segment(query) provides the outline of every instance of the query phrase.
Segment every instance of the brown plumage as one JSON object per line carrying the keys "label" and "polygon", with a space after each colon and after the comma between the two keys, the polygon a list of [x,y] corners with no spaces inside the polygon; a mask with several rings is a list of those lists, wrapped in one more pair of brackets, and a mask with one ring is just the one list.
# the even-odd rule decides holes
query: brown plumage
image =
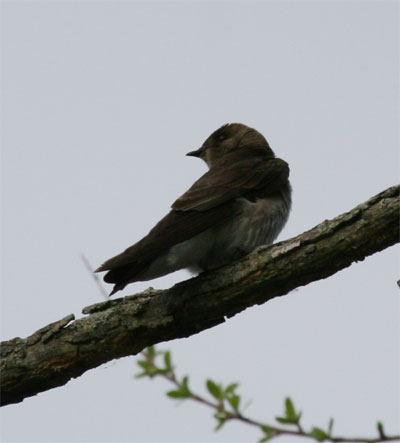
{"label": "brown plumage", "polygon": [[149,280],[183,268],[201,271],[221,266],[244,255],[259,245],[272,242],[283,227],[289,214],[291,202],[291,189],[288,181],[289,169],[287,162],[276,158],[264,137],[255,130],[244,125],[236,123],[223,126],[206,139],[201,148],[188,154],[203,159],[210,168],[189,190],[173,203],[171,211],[141,240],[118,255],[106,261],[96,272],[108,271],[104,278],[106,282],[116,284],[110,295],[122,289],[131,282]]}

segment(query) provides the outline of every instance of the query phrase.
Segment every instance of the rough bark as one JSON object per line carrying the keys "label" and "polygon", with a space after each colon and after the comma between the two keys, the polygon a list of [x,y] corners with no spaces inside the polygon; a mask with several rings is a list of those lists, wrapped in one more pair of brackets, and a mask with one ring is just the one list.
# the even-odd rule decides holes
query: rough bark
{"label": "rough bark", "polygon": [[221,323],[230,317],[255,304],[261,304],[275,297],[284,295],[298,287],[329,276],[357,261],[363,260],[367,256],[391,246],[399,241],[399,185],[386,190],[350,211],[330,221],[324,221],[311,230],[289,240],[270,246],[260,247],[247,257],[231,265],[183,282],[165,291],[149,289],[138,294],[89,306],[82,310],[88,316],[75,321],[72,314],[39,330],[26,339],[15,338],[1,344],[1,405],[20,402],[25,398],[64,384],[88,370],[113,359],[136,354],[149,345],[177,338],[186,337]]}

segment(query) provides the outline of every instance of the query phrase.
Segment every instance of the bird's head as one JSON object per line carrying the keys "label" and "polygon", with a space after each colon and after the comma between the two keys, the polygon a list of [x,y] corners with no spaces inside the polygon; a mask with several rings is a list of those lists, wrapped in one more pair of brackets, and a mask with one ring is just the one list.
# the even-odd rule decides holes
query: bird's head
{"label": "bird's head", "polygon": [[230,124],[226,124],[215,131],[208,137],[200,148],[185,155],[197,157],[205,161],[209,168],[213,166],[222,158],[228,154],[244,148],[249,148],[254,147],[263,149],[274,158],[274,154],[264,136],[254,129],[239,123],[232,123]]}

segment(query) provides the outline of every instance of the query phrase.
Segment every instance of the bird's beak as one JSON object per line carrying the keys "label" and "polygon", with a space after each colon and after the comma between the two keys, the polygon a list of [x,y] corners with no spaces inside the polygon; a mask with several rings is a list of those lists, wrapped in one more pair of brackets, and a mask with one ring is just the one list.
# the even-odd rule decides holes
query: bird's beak
{"label": "bird's beak", "polygon": [[200,147],[199,149],[192,151],[186,154],[186,156],[199,157],[201,157],[205,149],[204,147]]}

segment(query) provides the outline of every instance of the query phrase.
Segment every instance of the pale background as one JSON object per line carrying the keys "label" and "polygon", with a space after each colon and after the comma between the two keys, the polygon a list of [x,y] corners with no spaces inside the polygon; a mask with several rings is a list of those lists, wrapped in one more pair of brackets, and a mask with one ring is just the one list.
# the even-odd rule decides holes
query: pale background
{"label": "pale background", "polygon": [[[279,239],[287,239],[347,210],[398,181],[398,45],[398,2],[233,2],[2,1],[2,338],[25,337],[44,325],[103,299],[79,257],[84,252],[94,267],[141,238],[168,211],[169,205],[205,171],[205,164],[183,154],[198,147],[211,132],[225,122],[242,122],[262,131],[279,157],[289,161],[294,192],[293,214]],[[253,400],[245,413],[268,423],[281,411],[284,397],[289,394],[303,411],[304,425],[326,426],[330,416],[334,416],[336,434],[376,436],[375,423],[380,418],[390,433],[399,432],[399,333],[398,258],[396,248],[390,248],[327,279],[246,311],[215,328],[186,339],[159,345],[172,350],[180,374],[190,374],[195,387],[204,393],[203,382],[207,376],[226,383],[239,380],[244,398]],[[258,430],[232,422],[216,434],[210,410],[192,402],[178,406],[163,394],[170,387],[164,382],[132,379],[137,370],[134,358],[124,358],[91,371],[62,387],[1,409],[3,442],[253,442],[262,436]],[[153,287],[164,288],[189,277],[185,271],[151,283]],[[130,285],[123,294],[135,293],[150,284]],[[279,442],[294,441],[283,436]]]}

